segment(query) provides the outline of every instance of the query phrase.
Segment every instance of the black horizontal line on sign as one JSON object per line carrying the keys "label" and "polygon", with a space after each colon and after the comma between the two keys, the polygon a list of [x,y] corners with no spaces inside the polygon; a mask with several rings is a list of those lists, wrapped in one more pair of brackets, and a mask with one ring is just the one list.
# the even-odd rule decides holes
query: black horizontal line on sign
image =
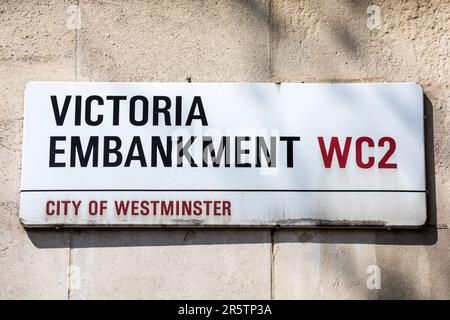
{"label": "black horizontal line on sign", "polygon": [[40,189],[42,190],[25,189],[20,192],[331,192],[374,192],[395,193],[399,192],[410,193],[425,193],[425,190],[322,190],[300,189]]}

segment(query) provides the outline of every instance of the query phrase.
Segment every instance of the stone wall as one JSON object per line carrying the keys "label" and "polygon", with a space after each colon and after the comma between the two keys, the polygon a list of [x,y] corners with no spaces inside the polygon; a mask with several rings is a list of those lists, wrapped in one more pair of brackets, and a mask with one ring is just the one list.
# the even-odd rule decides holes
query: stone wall
{"label": "stone wall", "polygon": [[[23,1],[2,0],[0,4],[0,164],[0,298],[44,298],[67,299],[112,298],[211,298],[215,299],[326,298],[450,298],[450,234],[448,230],[450,202],[450,110],[449,99],[450,1],[396,1],[392,0],[360,1],[228,0],[224,1],[192,0],[141,1],[137,0]],[[426,131],[428,202],[429,224],[424,230],[260,229],[123,229],[25,230],[18,219],[23,111],[23,94],[26,82],[34,80],[84,81],[188,81],[199,82],[360,82],[413,81],[423,85],[426,96]]]}

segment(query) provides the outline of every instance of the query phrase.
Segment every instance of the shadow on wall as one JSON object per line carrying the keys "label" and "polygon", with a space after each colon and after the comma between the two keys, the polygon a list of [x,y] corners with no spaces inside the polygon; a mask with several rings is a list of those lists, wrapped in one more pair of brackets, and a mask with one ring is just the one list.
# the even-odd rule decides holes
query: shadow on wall
{"label": "shadow on wall", "polygon": [[[191,245],[273,243],[274,241],[278,243],[288,242],[350,244],[406,245],[434,245],[437,241],[437,224],[435,178],[434,156],[433,121],[433,107],[429,99],[424,95],[426,156],[427,184],[428,195],[427,202],[427,225],[421,229],[391,229],[393,230],[362,228],[357,229],[315,228],[275,229],[259,228],[213,228],[132,228],[109,229],[105,228],[95,229],[90,228],[62,230],[46,229],[26,229],[29,238],[37,248],[53,248],[70,247],[74,248],[109,247]],[[68,233],[69,242],[66,237],[61,237],[61,232]],[[291,236],[281,236],[288,232]]]}

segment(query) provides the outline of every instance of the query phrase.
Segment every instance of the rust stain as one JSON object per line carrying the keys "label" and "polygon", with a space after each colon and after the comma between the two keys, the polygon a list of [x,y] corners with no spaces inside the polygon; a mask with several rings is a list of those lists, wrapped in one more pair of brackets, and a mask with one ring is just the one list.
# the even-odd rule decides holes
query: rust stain
{"label": "rust stain", "polygon": [[301,234],[297,237],[299,242],[307,242],[313,239],[314,235],[308,232],[301,232]]}

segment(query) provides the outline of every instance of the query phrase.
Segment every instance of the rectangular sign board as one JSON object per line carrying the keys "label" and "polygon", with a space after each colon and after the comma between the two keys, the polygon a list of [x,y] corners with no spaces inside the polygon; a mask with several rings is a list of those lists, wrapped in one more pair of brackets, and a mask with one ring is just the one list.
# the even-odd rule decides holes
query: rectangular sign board
{"label": "rectangular sign board", "polygon": [[20,219],[25,226],[373,226],[422,226],[426,220],[426,200],[423,91],[417,83],[305,84],[293,83],[109,83],[31,82],[25,88],[25,100],[20,211]]}

